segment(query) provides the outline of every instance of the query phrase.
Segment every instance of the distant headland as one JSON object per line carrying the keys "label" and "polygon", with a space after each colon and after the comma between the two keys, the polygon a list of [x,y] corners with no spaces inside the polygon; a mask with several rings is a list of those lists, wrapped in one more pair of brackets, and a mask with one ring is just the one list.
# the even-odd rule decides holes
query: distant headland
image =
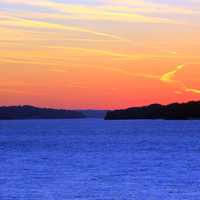
{"label": "distant headland", "polygon": [[0,107],[0,120],[6,120],[25,119],[66,119],[85,118],[86,116],[84,114],[78,111],[60,109],[42,108],[26,105],[22,106],[6,106]]}
{"label": "distant headland", "polygon": [[184,103],[174,103],[166,105],[154,104],[148,106],[138,107],[134,107],[126,109],[110,111],[108,111],[106,116],[105,119],[108,120],[119,120],[140,119],[158,119],[179,120],[196,119],[200,119],[200,101],[190,101],[192,102]]}
{"label": "distant headland", "polygon": [[27,105],[24,105],[20,106],[0,106],[0,120],[4,120],[31,119],[61,119],[90,118],[101,118],[103,119],[108,111],[109,110],[97,110],[93,109],[89,110],[88,109],[84,110],[72,110],[60,109],[44,108],[40,108],[35,106]]}

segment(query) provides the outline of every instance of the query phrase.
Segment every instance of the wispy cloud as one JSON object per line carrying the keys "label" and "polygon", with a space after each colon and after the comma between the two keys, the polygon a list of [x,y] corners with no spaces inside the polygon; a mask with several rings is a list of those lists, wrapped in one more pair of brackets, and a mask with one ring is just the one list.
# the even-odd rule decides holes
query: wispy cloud
{"label": "wispy cloud", "polygon": [[[30,1],[18,0],[2,0],[5,2],[15,4],[21,4],[30,5],[36,7],[42,7],[47,8],[60,13],[64,13],[69,14],[64,17],[68,18],[72,18],[82,20],[101,20],[122,21],[133,22],[148,23],[152,23],[173,24],[177,24],[182,23],[175,20],[173,20],[169,18],[163,18],[158,16],[154,17],[141,14],[138,13],[138,11],[147,12],[151,11],[151,12],[155,11],[157,9],[151,10],[155,7],[146,7],[139,10],[137,9],[139,8],[132,8],[124,6],[111,3],[103,4],[96,6],[84,6],[80,4],[76,4],[64,3],[47,0]],[[140,4],[144,6],[149,6],[149,4],[143,3]]]}
{"label": "wispy cloud", "polygon": [[174,79],[174,77],[178,71],[184,68],[184,65],[177,65],[175,69],[169,72],[167,72],[162,75],[161,74],[160,81],[168,83],[176,81]]}
{"label": "wispy cloud", "polygon": [[176,74],[186,66],[184,65],[177,65],[174,70],[167,72],[161,75],[145,74],[132,73],[125,70],[114,68],[106,68],[113,71],[118,72],[125,75],[138,77],[150,79],[156,79],[162,81],[160,82],[169,83],[174,83],[181,87],[186,92],[191,92],[196,94],[200,94],[200,89],[188,87],[183,81],[177,80],[175,78]]}
{"label": "wispy cloud", "polygon": [[25,90],[21,90],[13,89],[0,88],[0,92],[3,93],[15,94],[20,95],[24,95],[39,96],[43,96],[47,94],[43,92],[33,92]]}
{"label": "wispy cloud", "polygon": [[0,58],[0,62],[3,63],[18,64],[34,65],[41,66],[39,65],[43,66],[41,65],[48,66],[60,66],[60,64],[47,62],[42,62],[40,61],[36,62],[38,61],[24,60],[20,59],[6,58]]}
{"label": "wispy cloud", "polygon": [[189,88],[185,86],[185,90],[188,92],[197,93],[195,94],[200,94],[200,89]]}
{"label": "wispy cloud", "polygon": [[123,75],[134,77],[137,77],[151,79],[157,79],[158,77],[157,75],[142,73],[136,73],[125,70],[121,68],[109,67],[95,67],[93,68],[98,68],[98,69],[110,71],[122,74]]}
{"label": "wispy cloud", "polygon": [[156,58],[158,59],[175,58],[179,57],[178,58],[182,57],[175,54],[170,53],[172,52],[160,53],[138,53],[127,53],[119,52],[111,50],[106,50],[94,48],[73,47],[72,47],[58,46],[53,45],[55,46],[42,46],[49,49],[56,49],[69,52],[75,51],[73,52],[87,53],[89,57],[90,56],[94,55],[97,56],[107,56],[116,59],[121,60],[119,59],[126,60],[139,60]]}
{"label": "wispy cloud", "polygon": [[198,94],[200,94],[200,89],[192,88],[188,87],[183,81],[177,80],[175,79],[175,75],[186,66],[184,65],[177,65],[175,69],[169,72],[165,73],[162,76],[161,74],[160,81],[167,83],[175,83],[179,85],[185,92],[190,92]]}
{"label": "wispy cloud", "polygon": [[187,15],[191,15],[200,14],[200,12],[197,10],[192,9],[182,5],[183,6],[174,5],[170,5],[168,1],[168,3],[161,2],[163,3],[141,0],[133,0],[135,1],[129,0],[122,0],[124,1],[116,0],[110,0],[110,2],[112,2],[118,5],[121,5],[121,9],[138,12],[145,13],[150,13],[159,14],[163,13],[168,14],[174,14]]}
{"label": "wispy cloud", "polygon": [[15,27],[35,28],[40,29],[45,29],[62,30],[66,31],[79,32],[86,33],[98,36],[111,38],[113,39],[120,40],[124,40],[120,37],[112,34],[102,32],[94,31],[89,29],[73,26],[69,26],[62,24],[46,22],[42,21],[38,21],[34,20],[26,19],[21,18],[8,15],[5,15],[3,12],[3,15],[0,15],[1,18],[0,25],[8,27],[8,26]]}
{"label": "wispy cloud", "polygon": [[[85,68],[89,68],[103,70],[110,71],[121,74],[122,75],[133,77],[136,77],[148,79],[152,79],[160,81],[167,84],[171,84],[173,83],[177,85],[182,90],[185,92],[189,92],[197,94],[200,94],[200,89],[188,87],[183,81],[178,80],[177,81],[175,77],[177,73],[185,67],[185,65],[177,65],[173,70],[160,75],[157,75],[145,73],[136,73],[122,69],[122,68],[109,67],[99,66],[84,66]],[[69,70],[63,69],[51,69],[52,72],[59,72],[64,73],[69,72]],[[177,90],[176,89],[175,93],[179,94],[182,92]]]}

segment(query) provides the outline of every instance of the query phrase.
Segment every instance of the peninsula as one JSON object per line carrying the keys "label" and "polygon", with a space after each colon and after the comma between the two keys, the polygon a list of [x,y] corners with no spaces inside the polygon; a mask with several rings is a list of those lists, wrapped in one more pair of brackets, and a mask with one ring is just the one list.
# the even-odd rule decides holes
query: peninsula
{"label": "peninsula", "polygon": [[192,102],[184,103],[174,103],[166,105],[154,104],[148,106],[138,107],[134,107],[126,109],[110,111],[108,112],[105,118],[107,120],[119,120],[140,119],[166,119],[177,120],[196,119],[200,119],[200,101],[190,101]]}
{"label": "peninsula", "polygon": [[85,115],[80,112],[76,111],[60,109],[41,108],[35,107],[33,106],[25,105],[23,106],[8,106],[0,107],[0,120],[5,120],[24,119],[64,119],[85,118]]}

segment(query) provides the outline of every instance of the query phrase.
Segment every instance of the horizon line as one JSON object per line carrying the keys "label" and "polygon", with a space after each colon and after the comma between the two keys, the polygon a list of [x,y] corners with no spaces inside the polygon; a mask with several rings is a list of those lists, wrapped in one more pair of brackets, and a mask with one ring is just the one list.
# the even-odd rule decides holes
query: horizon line
{"label": "horizon line", "polygon": [[127,106],[123,108],[124,107],[112,108],[68,108],[60,107],[48,106],[44,106],[28,104],[23,104],[7,105],[0,105],[0,108],[5,107],[22,107],[26,106],[38,108],[45,109],[52,109],[65,110],[80,111],[89,110],[94,111],[92,110],[99,111],[108,111],[122,109],[132,108],[135,107],[135,108],[139,107],[143,107],[152,105],[157,104],[164,106],[177,103],[180,104],[188,103],[193,102],[199,102],[200,100],[190,100],[188,101],[179,101],[167,103],[158,103],[158,102],[146,104],[144,105],[139,105]]}

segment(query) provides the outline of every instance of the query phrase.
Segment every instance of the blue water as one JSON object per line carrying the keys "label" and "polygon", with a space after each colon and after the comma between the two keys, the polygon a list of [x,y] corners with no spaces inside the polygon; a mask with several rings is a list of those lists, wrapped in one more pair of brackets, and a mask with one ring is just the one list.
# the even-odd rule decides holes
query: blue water
{"label": "blue water", "polygon": [[0,200],[200,200],[200,121],[108,121],[88,119],[82,120],[47,120],[13,121],[0,121]]}

